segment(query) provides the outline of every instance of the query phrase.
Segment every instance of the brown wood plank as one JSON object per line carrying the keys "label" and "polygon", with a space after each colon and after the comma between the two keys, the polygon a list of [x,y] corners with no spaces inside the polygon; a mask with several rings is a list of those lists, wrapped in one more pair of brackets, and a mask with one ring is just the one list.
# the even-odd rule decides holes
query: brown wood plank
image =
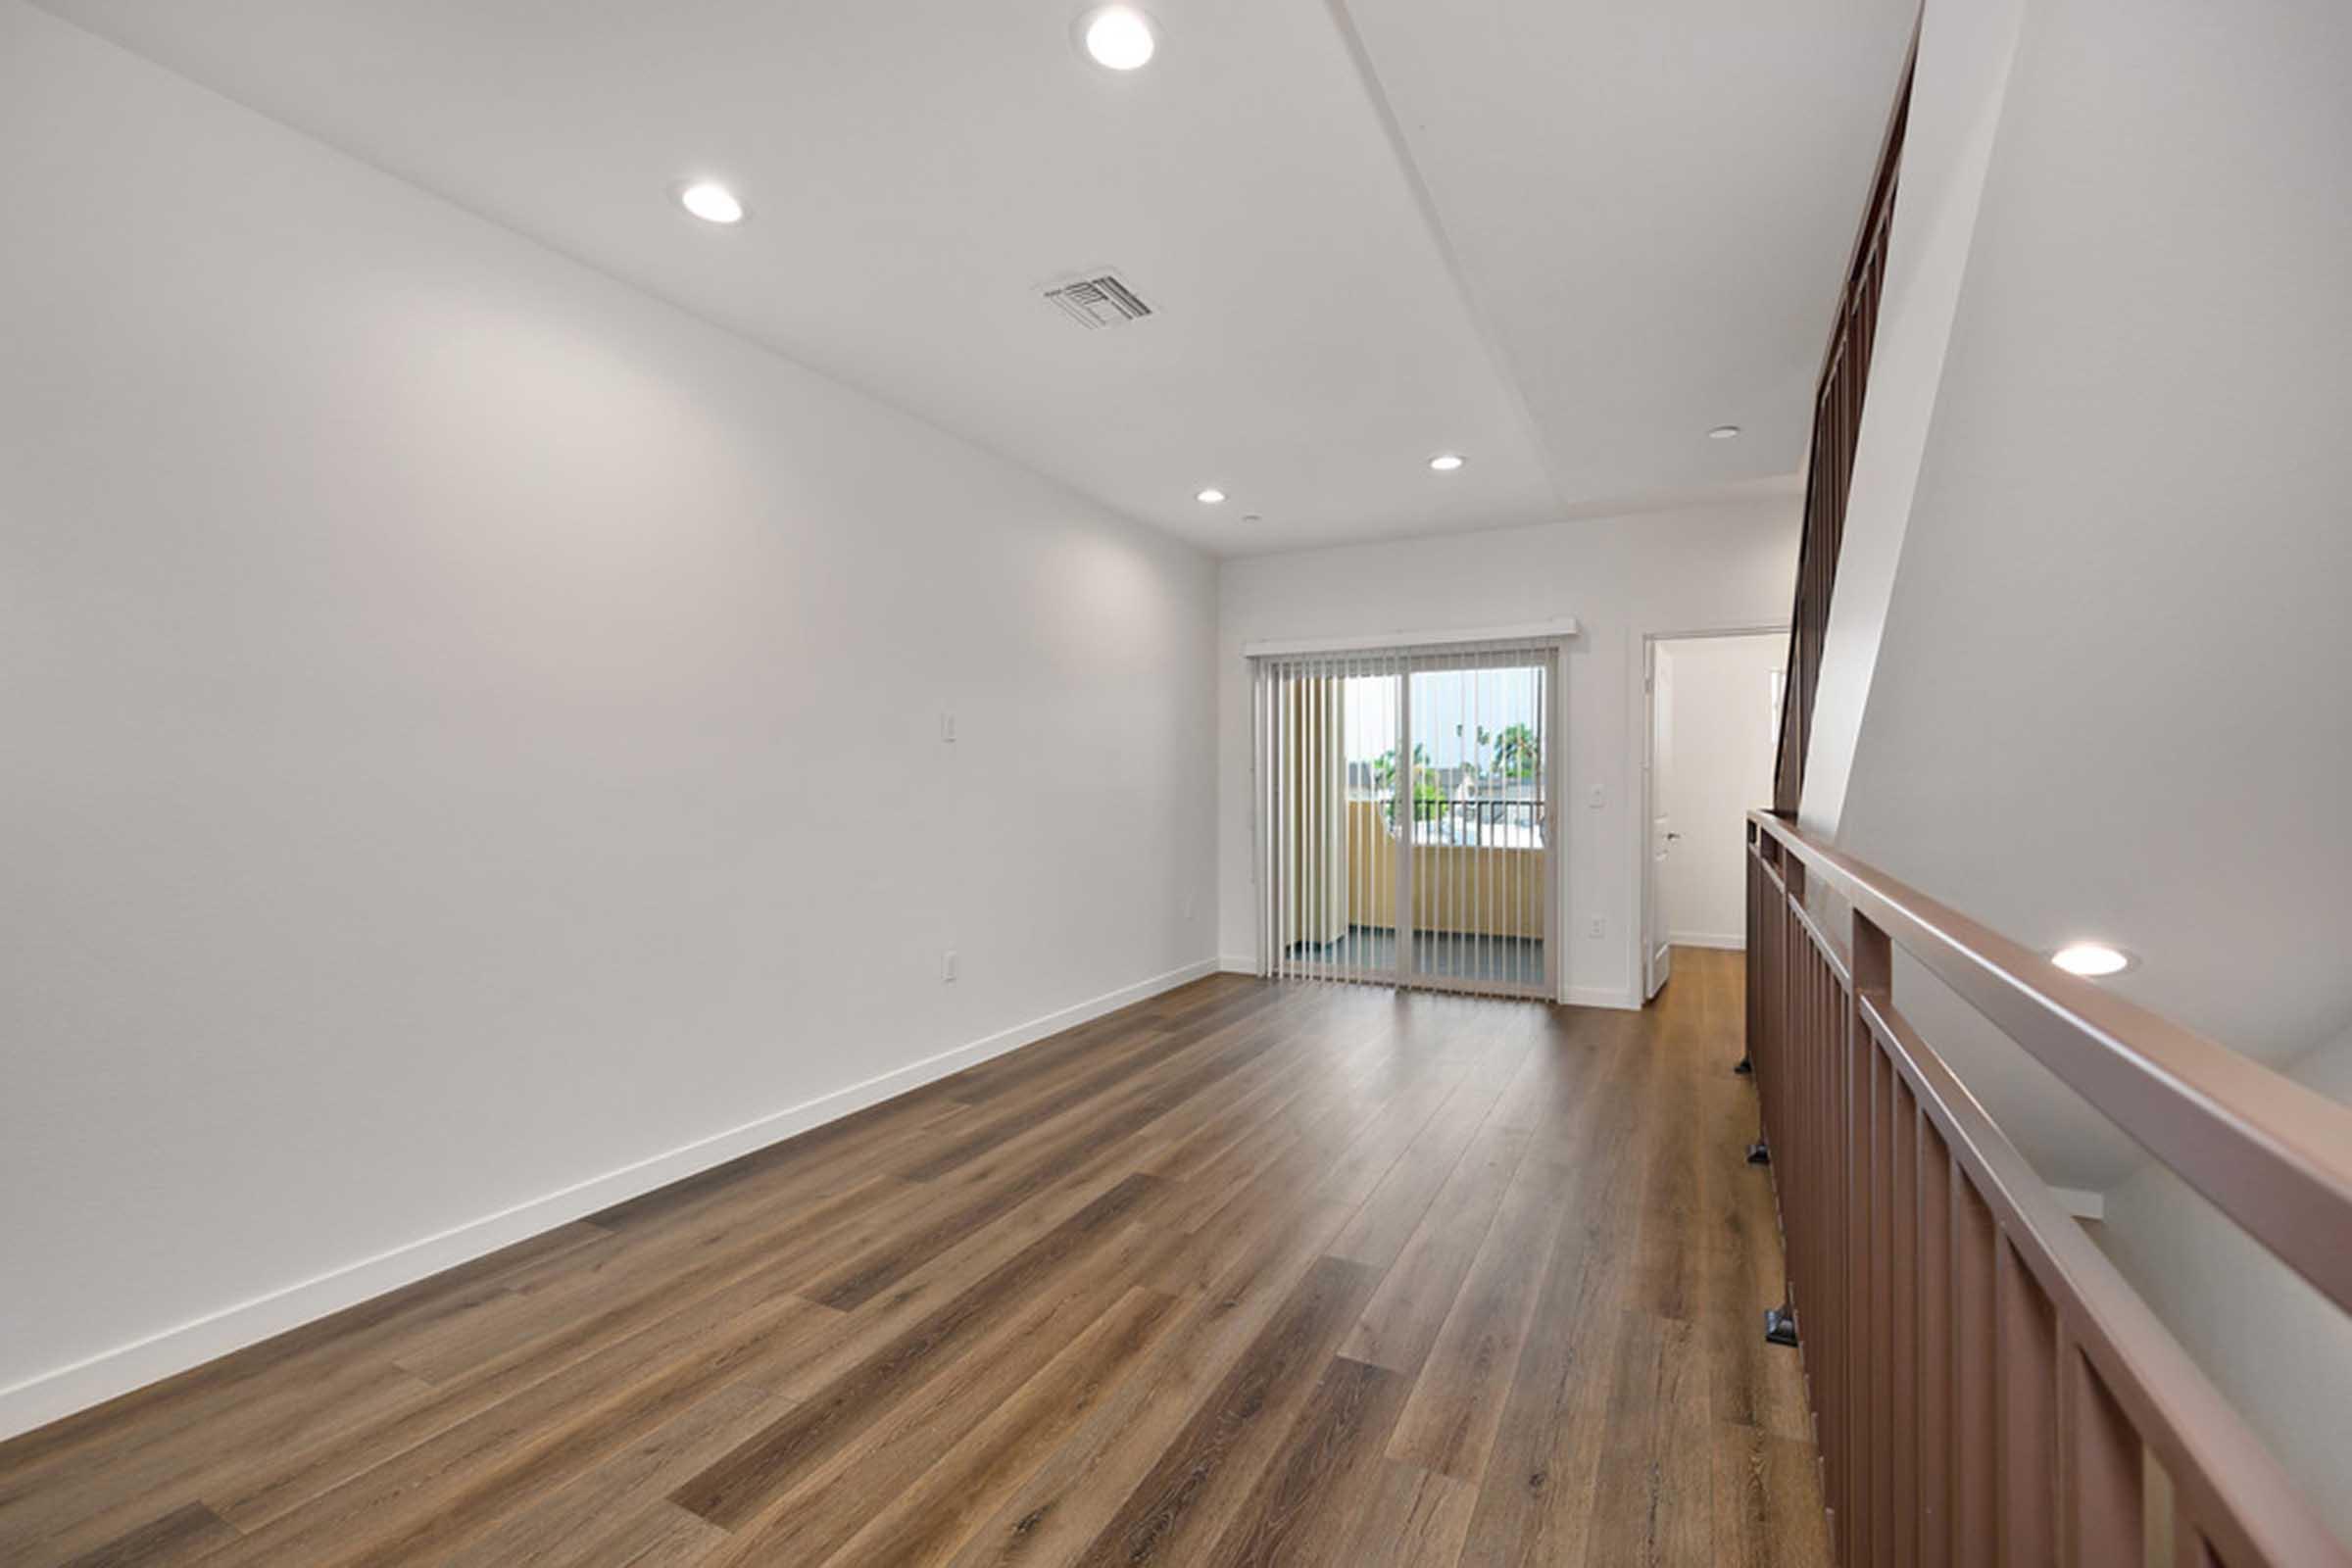
{"label": "brown wood plank", "polygon": [[187,1558],[213,1545],[235,1539],[235,1531],[203,1503],[191,1502],[173,1509],[148,1523],[72,1559],[70,1568],[128,1568]]}
{"label": "brown wood plank", "polygon": [[1087,1265],[1058,1293],[1042,1293],[1041,1302],[942,1367],[910,1396],[828,1459],[808,1472],[752,1518],[732,1529],[737,1548],[715,1559],[719,1563],[816,1562],[831,1557],[867,1524],[879,1500],[899,1496],[953,1446],[1019,1394],[1023,1386],[1072,1341],[1084,1338],[1123,1301],[1141,1339],[1160,1322],[1169,1299],[1136,1300],[1131,1286],[1170,1238],[1132,1225],[1087,1258]]}
{"label": "brown wood plank", "polygon": [[1423,1469],[1475,1483],[1484,1473],[1510,1385],[1533,1322],[1538,1294],[1557,1241],[1556,1215],[1564,1194],[1574,1202],[1572,1174],[1548,1161],[1523,1158],[1426,1357],[1391,1445],[1391,1456]]}
{"label": "brown wood plank", "polygon": [[829,1311],[787,1295],[759,1294],[756,1281],[583,1361],[375,1466],[253,1532],[212,1561],[241,1565],[300,1561],[313,1568],[437,1559],[626,1445],[734,1381],[760,1387]]}
{"label": "brown wood plank", "polygon": [[1111,1564],[1183,1563],[1203,1549],[1243,1500],[1242,1494],[1283,1435],[1284,1424],[1311,1394],[1319,1374],[1371,1293],[1376,1276],[1361,1265],[1326,1257],[1312,1265],[1282,1312],[1242,1355],[1222,1384],[1166,1447],[1160,1458],[1077,1560],[1081,1568],[1107,1568]]}
{"label": "brown wood plank", "polygon": [[1451,1568],[1460,1558],[1478,1490],[1473,1484],[1391,1459],[1348,1539],[1345,1561],[1358,1568]]}
{"label": "brown wood plank", "polygon": [[1079,1428],[1016,1493],[999,1507],[952,1559],[956,1567],[1067,1561],[1084,1549],[1284,1304],[1347,1216],[1312,1206],[1281,1224],[1264,1228],[1205,1289],[1194,1295],[1184,1320],[1160,1349]]}
{"label": "brown wood plank", "polygon": [[1807,1443],[1744,1426],[1718,1424],[1712,1430],[1713,1558],[1725,1568],[1776,1568],[1826,1563],[1830,1558],[1827,1525],[1818,1483],[1816,1450]]}
{"label": "brown wood plank", "polygon": [[[546,1494],[446,1560],[442,1568],[558,1568],[562,1565],[587,1565],[625,1558],[628,1544],[645,1516],[659,1512],[668,1491],[770,1421],[787,1401],[761,1389],[739,1383],[709,1396],[619,1452]],[[698,1519],[696,1530],[683,1533],[707,1549],[724,1536]],[[666,1517],[655,1537],[664,1543],[676,1534],[675,1521]]]}
{"label": "brown wood plank", "polygon": [[1518,1169],[1531,1135],[1523,1128],[1499,1125],[1481,1135],[1461,1156],[1380,1285],[1343,1348],[1343,1353],[1411,1377],[1418,1374],[1449,1312]]}
{"label": "brown wood plank", "polygon": [[323,1385],[349,1376],[382,1347],[409,1332],[505,1295],[505,1277],[533,1263],[609,1240],[609,1233],[585,1222],[563,1226],[0,1444],[0,1544],[10,1544],[10,1510],[29,1497],[56,1490],[62,1477],[84,1478],[97,1469],[117,1473],[136,1456],[181,1442],[183,1453],[209,1451],[212,1433],[225,1416],[263,1404],[316,1409],[334,1403],[336,1393]]}
{"label": "brown wood plank", "polygon": [[[1475,1147],[1480,1161],[1493,1162],[1501,1149],[1523,1150],[1534,1130],[1523,1118],[1508,1114],[1510,1080],[1527,1052],[1496,1050],[1491,1060],[1470,1071],[1380,1178],[1356,1217],[1335,1245],[1333,1253],[1384,1269],[1390,1268],[1424,1226],[1433,1204],[1442,1204],[1459,1179],[1456,1171]],[[1518,1153],[1513,1152],[1507,1159],[1514,1170]]]}
{"label": "brown wood plank", "polygon": [[853,1368],[845,1377],[679,1487],[671,1500],[728,1530],[744,1523],[802,1475],[882,1415],[898,1397],[985,1334],[994,1316],[1045,1281],[1066,1273],[1102,1245],[1157,1187],[1156,1179],[1140,1174],[1125,1181]]}
{"label": "brown wood plank", "polygon": [[1626,1053],[1648,1044],[1638,1037],[1625,1041],[1607,1078],[1593,1090],[1595,1138],[1586,1155],[1589,1180],[1559,1216],[1561,1227],[1534,1316],[1541,1329],[1528,1337],[1511,1379],[1461,1560],[1464,1564],[1533,1566],[1580,1559],[1590,1523],[1593,1484],[1610,1438],[1607,1417],[1626,1290],[1638,1232],[1642,1167],[1639,1152],[1642,1122],[1669,1109],[1645,1105],[1639,1092],[1645,1078],[1630,1070]]}
{"label": "brown wood plank", "polygon": [[1204,1560],[1213,1568],[1321,1568],[1346,1561],[1340,1554],[1349,1528],[1382,1481],[1383,1450],[1408,1391],[1408,1380],[1382,1367],[1340,1357],[1330,1362],[1307,1404],[1283,1441],[1281,1454],[1260,1473],[1256,1486]]}
{"label": "brown wood plank", "polygon": [[885,1500],[838,1556],[851,1562],[910,1563],[944,1561],[1048,1457],[1077,1424],[1103,1401],[1164,1337],[1175,1321],[1176,1299],[1138,1287],[1129,1294],[914,1484]]}
{"label": "brown wood plank", "polygon": [[1755,1314],[1781,1279],[1769,1183],[1737,1160],[1754,1098],[1729,1071],[1742,1026],[1738,955],[1685,953],[1660,1003],[1638,1015],[1222,976],[1130,1008],[0,1447],[0,1561],[36,1568],[75,1562],[526,1565],[946,1564],[1256,1563],[1429,1568],[1592,1561],[1825,1562],[1795,1357],[1757,1345]]}
{"label": "brown wood plank", "polygon": [[[217,1477],[206,1494],[239,1527],[250,1531],[365,1473],[385,1458],[429,1441],[594,1359],[591,1379],[609,1375],[649,1348],[709,1328],[711,1302],[761,1303],[790,1281],[800,1252],[761,1228],[679,1273],[627,1274],[612,1281],[612,1289],[566,1312],[560,1298],[553,1315],[533,1314],[510,1326],[508,1351],[440,1386],[430,1398],[407,1404],[391,1418],[349,1428],[333,1441],[308,1445],[297,1459],[283,1455],[264,1467]],[[803,1314],[803,1326],[812,1332],[825,1315]]]}
{"label": "brown wood plank", "polygon": [[1608,1411],[1608,1443],[1596,1485],[1583,1561],[1591,1568],[1629,1568],[1656,1564],[1697,1564],[1709,1561],[1713,1547],[1713,1468],[1701,1359],[1693,1353],[1692,1330],[1686,1321],[1631,1311],[1618,1343],[1616,1390]]}

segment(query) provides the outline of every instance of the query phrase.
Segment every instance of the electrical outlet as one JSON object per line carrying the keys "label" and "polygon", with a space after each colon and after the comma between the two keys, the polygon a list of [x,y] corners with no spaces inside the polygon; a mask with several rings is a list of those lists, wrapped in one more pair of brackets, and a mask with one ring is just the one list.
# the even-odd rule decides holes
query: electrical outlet
{"label": "electrical outlet", "polygon": [[1595,916],[1589,921],[1588,936],[1593,939],[1604,939],[1606,934],[1606,922],[1604,917]]}
{"label": "electrical outlet", "polygon": [[1590,788],[1588,799],[1588,807],[1592,809],[1602,809],[1605,805],[1605,795],[1603,787],[1599,785],[1594,785]]}
{"label": "electrical outlet", "polygon": [[943,956],[941,976],[943,983],[955,983],[957,978],[958,956],[955,950],[947,950]]}

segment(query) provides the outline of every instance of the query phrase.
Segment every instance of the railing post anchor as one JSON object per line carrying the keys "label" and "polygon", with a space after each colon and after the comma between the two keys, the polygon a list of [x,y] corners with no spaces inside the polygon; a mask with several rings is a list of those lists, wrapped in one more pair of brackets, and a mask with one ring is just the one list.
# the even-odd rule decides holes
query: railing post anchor
{"label": "railing post anchor", "polygon": [[1793,1348],[1798,1345],[1796,1322],[1792,1307],[1785,1304],[1768,1310],[1764,1313],[1765,1329],[1764,1337],[1767,1344]]}
{"label": "railing post anchor", "polygon": [[1748,1164],[1758,1166],[1767,1166],[1771,1164],[1771,1152],[1767,1141],[1760,1138],[1746,1150],[1745,1158]]}

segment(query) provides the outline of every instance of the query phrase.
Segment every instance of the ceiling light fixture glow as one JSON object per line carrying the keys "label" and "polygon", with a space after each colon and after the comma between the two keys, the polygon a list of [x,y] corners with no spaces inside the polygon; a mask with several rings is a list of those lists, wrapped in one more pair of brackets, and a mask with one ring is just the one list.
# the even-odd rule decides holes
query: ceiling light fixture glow
{"label": "ceiling light fixture glow", "polygon": [[2114,975],[2131,967],[2132,959],[2120,950],[2102,944],[2085,942],[2071,944],[2057,951],[2052,956],[2054,964],[2070,973],[2086,978],[2097,978]]}
{"label": "ceiling light fixture glow", "polygon": [[1709,438],[1715,440],[1727,440],[1736,438],[1742,432],[1739,425],[1725,424],[1710,429],[1707,433]]}
{"label": "ceiling light fixture glow", "polygon": [[745,210],[740,200],[724,186],[712,181],[699,181],[688,185],[680,191],[678,199],[687,212],[707,221],[719,224],[730,224],[740,221],[745,216]]}
{"label": "ceiling light fixture glow", "polygon": [[1464,466],[1467,459],[1457,454],[1446,453],[1431,457],[1428,465],[1431,469],[1441,472],[1452,472]]}
{"label": "ceiling light fixture glow", "polygon": [[1082,42],[1087,53],[1097,63],[1109,70],[1121,72],[1135,71],[1150,62],[1155,53],[1157,40],[1154,26],[1143,13],[1127,5],[1107,5],[1089,13],[1082,23]]}
{"label": "ceiling light fixture glow", "polygon": [[1219,489],[1210,486],[1198,492],[1196,500],[1204,505],[1215,505],[1227,500],[1226,493]]}

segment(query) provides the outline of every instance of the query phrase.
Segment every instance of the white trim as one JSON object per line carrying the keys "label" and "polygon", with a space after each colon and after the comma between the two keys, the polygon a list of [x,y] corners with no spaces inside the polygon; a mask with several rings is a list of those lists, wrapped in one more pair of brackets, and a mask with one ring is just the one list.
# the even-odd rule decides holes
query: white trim
{"label": "white trim", "polygon": [[2096,1192],[2051,1186],[2049,1190],[2061,1208],[2073,1217],[2096,1221],[2104,1221],[2104,1194]]}
{"label": "white trim", "polygon": [[1722,935],[1718,934],[1669,933],[1668,945],[1730,951],[1744,951],[1747,943],[1744,934]]}
{"label": "white trim", "polygon": [[[1649,649],[1659,642],[1745,636],[1789,636],[1791,626],[1785,624],[1740,624],[1683,630],[1647,630],[1637,633],[1629,654],[1629,712],[1634,721],[1633,735],[1641,743],[1654,717],[1653,696],[1645,687],[1650,665]],[[1646,874],[1649,850],[1648,836],[1654,815],[1649,787],[1641,787],[1641,799],[1635,801],[1626,840],[1633,890],[1634,962],[1636,987],[1644,983],[1648,961],[1648,891]],[[1632,775],[1641,778],[1641,755],[1635,756]],[[1691,938],[1689,945],[1711,946],[1704,938]]]}
{"label": "white trim", "polygon": [[[1394,646],[1386,637],[1363,644],[1249,643],[1253,727],[1250,804],[1259,972],[1286,979],[1295,974],[1456,992],[1562,1001],[1565,870],[1568,847],[1562,808],[1567,743],[1565,636],[1575,635],[1573,619],[1525,627],[1444,634],[1462,639],[1449,648],[1429,645]],[[1395,945],[1390,967],[1307,965],[1283,948],[1276,934],[1288,900],[1286,874],[1298,812],[1283,808],[1281,787],[1269,775],[1277,752],[1288,758],[1287,723],[1276,716],[1289,683],[1296,678],[1325,678],[1344,669],[1394,681],[1398,751],[1415,744],[1414,685],[1416,676],[1482,665],[1491,652],[1498,667],[1537,672],[1544,695],[1540,714],[1546,841],[1543,854],[1544,974],[1540,984],[1509,988],[1473,983],[1446,984],[1411,968],[1419,895],[1413,835],[1391,832],[1386,850],[1395,859]],[[1396,768],[1393,822],[1411,820],[1414,766]],[[1324,661],[1323,653],[1288,653],[1315,646],[1334,652],[1370,654],[1370,659]]]}
{"label": "white trim", "polygon": [[1583,986],[1569,986],[1561,999],[1566,1004],[1633,1011],[1642,1011],[1642,1003],[1628,990],[1621,988]]}
{"label": "white trim", "polygon": [[1557,619],[1500,626],[1443,631],[1395,631],[1366,636],[1253,641],[1243,644],[1242,652],[1247,659],[1349,652],[1408,652],[1432,647],[1494,642],[1554,642],[1581,634],[1579,624],[1572,616]]}
{"label": "white trim", "polygon": [[1258,961],[1251,956],[1225,955],[1216,961],[1216,972],[1255,976],[1258,972]]}
{"label": "white trim", "polygon": [[880,1075],[466,1223],[0,1389],[0,1439],[7,1439],[692,1175],[1219,970],[1220,959],[1209,958],[1126,986]]}

